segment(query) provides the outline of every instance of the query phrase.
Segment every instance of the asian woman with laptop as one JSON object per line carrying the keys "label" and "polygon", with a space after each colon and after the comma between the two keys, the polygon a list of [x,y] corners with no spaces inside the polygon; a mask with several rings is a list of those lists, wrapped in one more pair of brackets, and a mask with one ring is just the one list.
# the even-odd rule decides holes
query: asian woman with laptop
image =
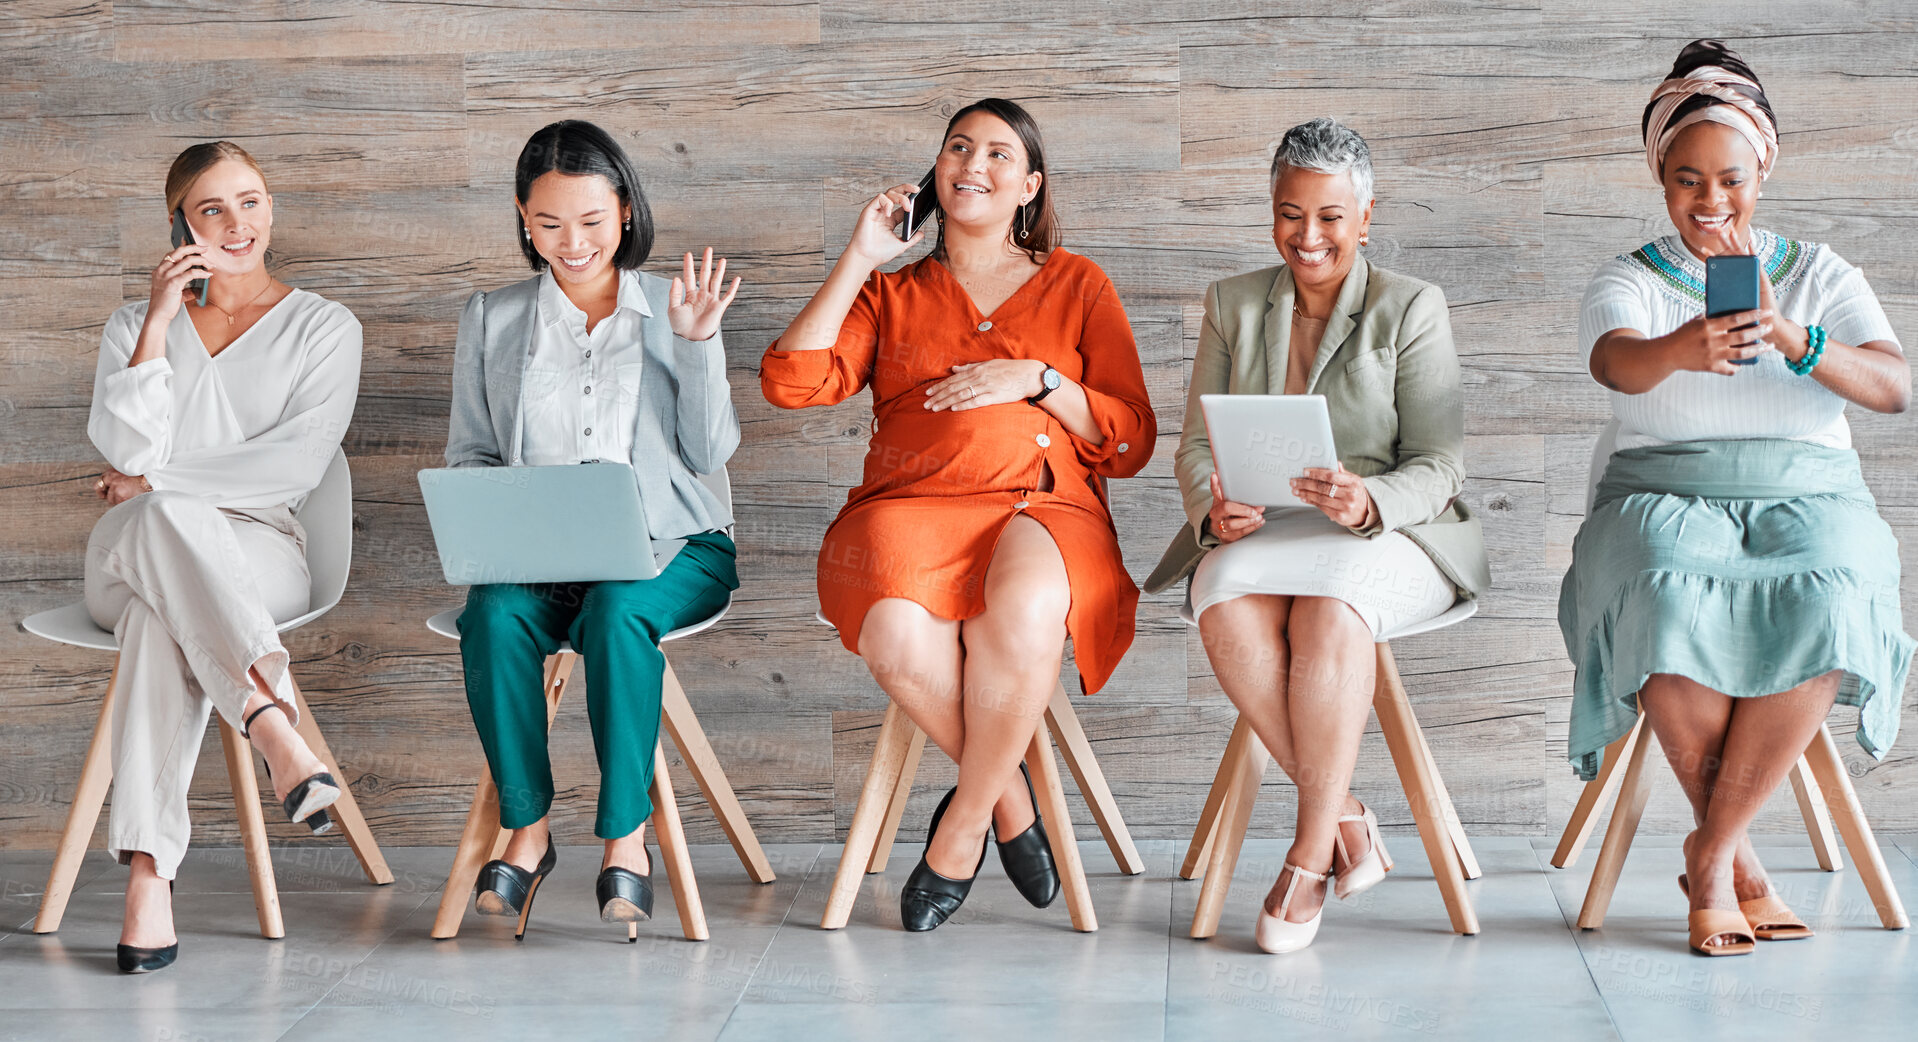
{"label": "asian woman with laptop", "polygon": [[651,213],[629,158],[609,134],[589,122],[567,120],[543,127],[525,144],[515,168],[515,235],[535,276],[501,289],[472,294],[459,321],[447,461],[449,468],[564,465],[593,461],[630,462],[639,485],[647,530],[634,537],[682,543],[652,579],[626,581],[474,584],[459,622],[467,696],[500,799],[500,825],[514,832],[502,856],[483,867],[475,885],[479,912],[526,919],[540,883],[556,864],[547,815],[553,799],[541,665],[566,640],[585,659],[588,710],[601,774],[595,834],[606,842],[596,893],[603,921],[629,923],[650,918],[654,894],[644,832],[660,718],[664,659],[658,645],[662,634],[712,615],[738,586],[729,507],[696,477],[722,468],[740,442],[719,325],[739,286],[725,286],[726,260],[684,255],[681,274],[670,280],[641,271],[655,237]]}

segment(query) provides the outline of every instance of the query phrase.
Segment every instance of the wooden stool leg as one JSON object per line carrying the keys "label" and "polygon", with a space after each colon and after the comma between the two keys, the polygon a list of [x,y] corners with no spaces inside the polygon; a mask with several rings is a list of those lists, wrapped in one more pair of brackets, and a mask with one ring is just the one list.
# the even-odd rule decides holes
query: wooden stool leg
{"label": "wooden stool leg", "polygon": [[1418,748],[1427,766],[1434,789],[1434,794],[1445,822],[1450,843],[1458,860],[1461,872],[1466,880],[1478,879],[1482,874],[1470,845],[1467,835],[1439,771],[1422,728],[1415,728],[1413,733],[1418,738]]}
{"label": "wooden stool leg", "polygon": [[269,851],[259,793],[250,752],[250,743],[222,717],[219,723],[242,838],[262,936],[268,939],[281,939],[285,933]]}
{"label": "wooden stool leg", "polygon": [[1843,863],[1829,811],[1820,786],[1813,776],[1807,759],[1802,756],[1792,769],[1789,776],[1797,802],[1821,870],[1830,872],[1841,871]]}
{"label": "wooden stool leg", "polygon": [[1063,684],[1058,684],[1045,713],[1045,721],[1120,870],[1127,875],[1143,874],[1144,864],[1130,835],[1080,722],[1071,706]]}
{"label": "wooden stool leg", "polygon": [[897,783],[892,791],[884,821],[866,868],[867,875],[885,872],[907,802],[926,741],[926,735],[915,727],[912,739],[900,771]]}
{"label": "wooden stool leg", "polygon": [[58,929],[71,896],[76,878],[99,817],[113,774],[110,723],[117,692],[118,657],[102,700],[73,801],[63,828],[33,929],[36,934],[52,933]]}
{"label": "wooden stool leg", "polygon": [[827,930],[844,928],[848,920],[875,843],[900,776],[913,735],[918,729],[897,705],[889,703],[880,730],[873,755],[849,829],[845,849],[838,864],[820,925]]}
{"label": "wooden stool leg", "polygon": [[339,821],[343,833],[369,881],[375,885],[390,885],[394,879],[360,810],[343,771],[318,727],[310,702],[295,682],[294,687],[300,706],[300,719],[296,729],[308,746],[340,783],[341,795],[328,812]]}
{"label": "wooden stool leg", "polygon": [[663,674],[662,707],[663,722],[714,814],[751,878],[758,883],[771,883],[776,877],[716,756],[669,662]]}
{"label": "wooden stool leg", "polygon": [[[487,862],[502,856],[511,833],[499,826],[498,792],[487,765],[482,761],[479,780],[437,911],[431,934],[433,939],[451,939],[457,936],[479,870]],[[548,725],[549,731],[577,656],[571,653],[561,653],[549,658],[545,667],[543,691],[548,703]]]}
{"label": "wooden stool leg", "polygon": [[1270,756],[1261,742],[1248,732],[1248,736],[1239,746],[1237,753],[1221,765],[1221,772],[1230,776],[1220,804],[1198,901],[1189,935],[1194,938],[1208,938],[1216,934],[1250,818]]}
{"label": "wooden stool leg", "polygon": [[482,763],[479,782],[455,854],[452,868],[443,889],[431,935],[435,939],[450,939],[457,936],[480,868],[495,856],[494,848],[506,832],[499,827],[498,793],[489,769]]}
{"label": "wooden stool leg", "polygon": [[[663,749],[655,747],[655,771],[650,792],[654,807],[652,818],[657,843],[667,868],[684,935],[688,940],[705,941],[710,937],[668,771],[668,766]],[[629,928],[629,940],[635,935],[635,928]]]}
{"label": "wooden stool leg", "polygon": [[1241,716],[1235,722],[1207,797],[1179,873],[1181,879],[1192,879],[1201,874],[1201,869],[1209,860],[1209,852],[1216,835],[1218,820],[1233,779],[1233,766],[1242,752],[1242,747],[1252,734],[1249,723]]}
{"label": "wooden stool leg", "polygon": [[1479,929],[1456,847],[1440,805],[1442,790],[1427,758],[1421,752],[1416,719],[1398,673],[1389,644],[1380,642],[1377,646],[1377,671],[1374,708],[1398,773],[1454,930],[1462,935],[1475,935]]}
{"label": "wooden stool leg", "polygon": [[1631,750],[1605,837],[1577,922],[1579,929],[1597,929],[1602,925],[1625,860],[1649,796],[1650,787],[1643,776],[1648,751],[1655,743],[1655,736],[1648,730],[1640,730]]}
{"label": "wooden stool leg", "polygon": [[1642,713],[1630,730],[1605,749],[1598,776],[1585,784],[1550,862],[1556,868],[1569,868],[1577,861],[1596,823],[1598,808],[1615,794],[1624,775],[1619,770],[1620,764],[1630,757],[1644,724]]}
{"label": "wooden stool leg", "polygon": [[1830,807],[1838,829],[1879,915],[1885,929],[1904,929],[1909,922],[1886,865],[1828,728],[1821,726],[1807,750],[1805,757],[1818,783],[1831,798]]}
{"label": "wooden stool leg", "polygon": [[1062,887],[1073,927],[1082,932],[1097,931],[1097,920],[1063,789],[1062,780],[1052,752],[1052,745],[1048,729],[1042,725],[1036,727],[1025,758],[1039,802],[1038,813],[1045,822],[1050,847],[1061,878]]}

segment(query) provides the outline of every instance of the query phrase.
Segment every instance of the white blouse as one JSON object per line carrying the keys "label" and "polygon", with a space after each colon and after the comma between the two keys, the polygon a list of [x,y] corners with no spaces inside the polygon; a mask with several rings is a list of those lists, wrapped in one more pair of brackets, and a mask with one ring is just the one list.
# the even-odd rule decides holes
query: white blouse
{"label": "white blouse", "polygon": [[[1676,371],[1651,390],[1637,395],[1611,392],[1613,411],[1620,424],[1617,448],[1626,449],[1683,441],[1764,438],[1802,440],[1835,448],[1850,448],[1850,430],[1843,414],[1847,401],[1812,378],[1791,372],[1783,355],[1771,349],[1730,377],[1697,371]],[[1602,264],[1588,287],[1581,308],[1579,335],[1582,359],[1588,365],[1595,342],[1608,331],[1627,327],[1651,337],[1665,336],[1703,313],[1705,266],[1672,234]],[[1797,242],[1754,228],[1758,254],[1782,316],[1801,325],[1822,325],[1833,339],[1853,346],[1876,340],[1898,342],[1884,312],[1860,270],[1821,244]]]}
{"label": "white blouse", "polygon": [[103,332],[88,433],[106,462],[125,475],[144,475],[154,489],[194,493],[226,509],[257,509],[284,505],[296,510],[321,479],[343,437],[355,407],[362,352],[362,327],[345,306],[296,288],[216,356],[209,356],[184,306],[167,327],[165,356],[128,367],[149,307],[146,301],[125,305],[111,315]]}
{"label": "white blouse", "polygon": [[644,361],[641,322],[652,315],[635,271],[620,271],[615,311],[587,333],[585,313],[560,290],[549,267],[540,277],[537,325],[521,385],[522,462],[528,465],[567,465],[593,460],[630,461],[639,407],[639,387]]}

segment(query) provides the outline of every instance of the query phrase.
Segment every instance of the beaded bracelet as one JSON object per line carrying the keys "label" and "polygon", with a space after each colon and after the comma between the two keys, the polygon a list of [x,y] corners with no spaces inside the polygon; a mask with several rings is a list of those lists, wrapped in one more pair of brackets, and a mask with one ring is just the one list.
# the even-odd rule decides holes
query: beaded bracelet
{"label": "beaded bracelet", "polygon": [[1808,342],[1808,351],[1797,361],[1787,363],[1789,368],[1798,375],[1809,376],[1822,357],[1827,339],[1827,332],[1824,327],[1817,325],[1807,326]]}

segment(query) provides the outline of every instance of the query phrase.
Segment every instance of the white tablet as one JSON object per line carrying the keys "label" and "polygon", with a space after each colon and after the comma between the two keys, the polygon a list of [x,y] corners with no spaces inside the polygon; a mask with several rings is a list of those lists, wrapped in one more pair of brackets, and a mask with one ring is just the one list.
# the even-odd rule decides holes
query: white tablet
{"label": "white tablet", "polygon": [[1214,463],[1227,500],[1259,507],[1299,507],[1308,505],[1293,495],[1289,482],[1311,468],[1334,469],[1339,465],[1324,395],[1207,394],[1200,396]]}

